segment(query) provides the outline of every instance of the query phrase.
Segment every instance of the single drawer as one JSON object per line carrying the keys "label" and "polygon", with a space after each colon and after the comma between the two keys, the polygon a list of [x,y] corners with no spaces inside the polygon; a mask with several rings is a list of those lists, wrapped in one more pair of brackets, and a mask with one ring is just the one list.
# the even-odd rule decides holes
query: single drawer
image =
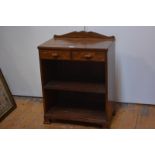
{"label": "single drawer", "polygon": [[92,51],[88,52],[90,51],[83,52],[79,51],[74,51],[76,52],[72,52],[73,61],[74,60],[89,61],[105,61],[106,59],[105,53],[103,52],[98,52]]}
{"label": "single drawer", "polygon": [[70,60],[71,56],[69,51],[56,51],[50,50],[46,51],[47,50],[43,51],[40,51],[40,58],[42,59],[46,59],[61,60]]}

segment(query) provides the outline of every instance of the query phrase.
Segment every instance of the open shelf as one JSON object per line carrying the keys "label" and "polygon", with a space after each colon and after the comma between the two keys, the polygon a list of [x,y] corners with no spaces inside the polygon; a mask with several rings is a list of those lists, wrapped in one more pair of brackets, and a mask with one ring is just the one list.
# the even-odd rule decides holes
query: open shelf
{"label": "open shelf", "polygon": [[105,87],[103,83],[83,83],[79,82],[65,81],[52,81],[48,83],[44,86],[44,89],[56,90],[67,91],[79,92],[94,93],[104,94],[105,92]]}
{"label": "open shelf", "polygon": [[81,122],[92,123],[100,125],[103,124],[101,125],[105,124],[106,125],[107,121],[106,123],[106,118],[104,112],[100,110],[89,109],[81,108],[64,107],[59,106],[55,106],[50,109],[49,110],[46,114],[45,112],[45,117],[47,117],[51,120],[63,120],[76,121]]}

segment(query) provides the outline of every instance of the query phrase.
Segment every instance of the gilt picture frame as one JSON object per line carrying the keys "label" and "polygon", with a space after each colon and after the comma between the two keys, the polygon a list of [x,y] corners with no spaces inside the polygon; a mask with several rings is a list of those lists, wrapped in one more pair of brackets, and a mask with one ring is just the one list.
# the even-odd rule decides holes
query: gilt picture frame
{"label": "gilt picture frame", "polygon": [[11,112],[16,108],[16,104],[14,99],[11,93],[6,81],[2,72],[0,68],[0,122]]}

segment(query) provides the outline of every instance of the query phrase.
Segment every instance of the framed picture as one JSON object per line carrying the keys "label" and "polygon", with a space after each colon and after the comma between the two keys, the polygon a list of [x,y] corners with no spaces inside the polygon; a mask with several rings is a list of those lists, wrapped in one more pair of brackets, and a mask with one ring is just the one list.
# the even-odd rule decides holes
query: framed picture
{"label": "framed picture", "polygon": [[5,79],[2,73],[1,68],[0,70],[0,121],[1,121],[12,111],[16,108],[16,104],[12,95],[11,94],[11,93]]}

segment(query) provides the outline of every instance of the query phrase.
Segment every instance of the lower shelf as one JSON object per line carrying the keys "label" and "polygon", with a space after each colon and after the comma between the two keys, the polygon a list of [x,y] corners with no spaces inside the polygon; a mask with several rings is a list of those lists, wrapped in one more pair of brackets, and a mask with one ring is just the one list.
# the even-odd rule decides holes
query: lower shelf
{"label": "lower shelf", "polygon": [[45,89],[54,90],[68,91],[79,92],[94,93],[101,94],[105,94],[106,90],[105,89],[105,85],[102,83],[91,83],[77,82],[73,81],[75,82],[71,81],[73,82],[65,81],[52,81],[48,83],[44,86]]}
{"label": "lower shelf", "polygon": [[76,121],[90,123],[101,125],[106,125],[106,120],[104,112],[99,110],[81,109],[69,108],[68,106],[67,108],[58,106],[56,107],[57,106],[53,107],[46,113],[45,112],[45,117],[50,120],[63,120]]}

